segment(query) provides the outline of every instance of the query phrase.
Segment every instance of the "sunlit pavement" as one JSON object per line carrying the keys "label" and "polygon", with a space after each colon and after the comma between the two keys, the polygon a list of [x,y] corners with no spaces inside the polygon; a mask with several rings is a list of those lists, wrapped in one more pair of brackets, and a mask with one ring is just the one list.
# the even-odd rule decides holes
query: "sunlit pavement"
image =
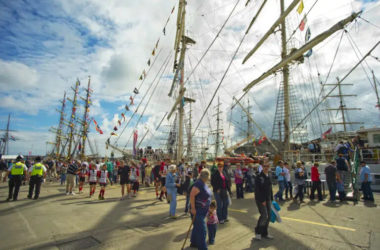
{"label": "sunlit pavement", "polygon": [[[129,249],[181,249],[182,245],[191,222],[189,216],[183,214],[185,201],[185,196],[178,196],[177,219],[173,220],[168,217],[169,205],[155,199],[154,188],[142,188],[137,197],[120,201],[120,185],[108,186],[105,195],[105,200],[99,201],[97,197],[98,193],[90,199],[88,185],[85,186],[84,193],[73,196],[65,196],[65,186],[49,183],[43,184],[40,199],[36,201],[27,199],[28,186],[22,186],[19,196],[19,200],[15,202],[4,202],[7,196],[8,188],[7,183],[0,183],[0,249],[84,249],[88,248]],[[270,232],[275,238],[271,240],[265,239],[254,241],[254,228],[259,217],[252,193],[247,193],[244,200],[233,199],[229,212],[230,221],[223,225],[218,225],[215,243],[209,249],[380,249],[380,211],[376,203],[367,203],[361,202],[354,206],[352,202],[330,204],[325,201],[319,202],[311,202],[305,198],[306,203],[299,205],[290,201],[282,202],[280,213],[283,219],[282,223],[270,224]],[[380,195],[375,193],[375,201],[380,200]],[[188,239],[185,249],[190,249]]]}

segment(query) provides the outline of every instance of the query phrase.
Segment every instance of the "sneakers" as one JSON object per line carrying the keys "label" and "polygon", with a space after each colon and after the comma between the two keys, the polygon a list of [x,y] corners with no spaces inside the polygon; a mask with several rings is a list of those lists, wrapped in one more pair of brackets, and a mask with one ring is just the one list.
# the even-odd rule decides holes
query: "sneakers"
{"label": "sneakers", "polygon": [[32,199],[32,196],[27,196],[28,199]]}
{"label": "sneakers", "polygon": [[255,237],[256,240],[261,240],[261,235],[260,234],[256,234]]}
{"label": "sneakers", "polygon": [[71,192],[70,195],[74,196],[77,195],[73,192]]}
{"label": "sneakers", "polygon": [[66,191],[66,195],[69,195],[71,193],[67,192]]}
{"label": "sneakers", "polygon": [[177,219],[177,216],[173,215],[175,216],[170,216],[171,219]]}
{"label": "sneakers", "polygon": [[265,236],[264,237],[264,238],[269,239],[273,239],[275,238],[271,235],[269,234]]}
{"label": "sneakers", "polygon": [[219,221],[219,224],[224,224],[225,222],[226,221],[223,220]]}
{"label": "sneakers", "polygon": [[229,219],[225,219],[224,222],[229,222]]}

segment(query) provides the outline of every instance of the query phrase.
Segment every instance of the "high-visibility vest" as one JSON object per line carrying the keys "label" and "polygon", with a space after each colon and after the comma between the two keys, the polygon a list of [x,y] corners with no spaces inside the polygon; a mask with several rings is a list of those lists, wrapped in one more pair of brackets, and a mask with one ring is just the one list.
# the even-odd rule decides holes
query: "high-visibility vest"
{"label": "high-visibility vest", "polygon": [[42,176],[43,174],[43,164],[39,163],[36,163],[33,167],[33,169],[31,173],[31,176]]}
{"label": "high-visibility vest", "polygon": [[22,162],[18,162],[14,164],[11,170],[11,175],[15,176],[16,175],[23,175],[24,173],[24,166],[25,166]]}

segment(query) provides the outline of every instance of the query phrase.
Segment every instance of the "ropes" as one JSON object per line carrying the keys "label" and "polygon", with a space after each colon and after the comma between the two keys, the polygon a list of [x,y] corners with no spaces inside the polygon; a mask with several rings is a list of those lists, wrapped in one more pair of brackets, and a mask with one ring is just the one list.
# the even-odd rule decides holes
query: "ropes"
{"label": "ropes", "polygon": [[233,8],[225,21],[212,41],[195,66],[188,76],[185,82],[183,83],[185,84],[187,83],[191,76],[199,65],[200,63],[204,58],[208,52],[209,50],[213,45],[223,29],[228,21],[232,15],[237,6],[240,1],[241,0],[237,0],[237,1],[234,7]]}
{"label": "ropes", "polygon": [[[153,89],[153,90],[148,100],[148,101],[145,106],[143,111],[140,115],[138,119],[138,120],[135,125],[134,130],[136,129],[149,104],[157,87],[161,81],[163,74],[164,74],[167,67],[169,63],[169,59],[171,55],[171,53],[169,53],[169,54],[165,61],[164,62],[165,66],[161,73],[160,77],[157,82],[157,83]],[[129,138],[123,150],[126,148],[131,138],[133,133],[131,133]],[[152,85],[153,87],[153,84]],[[141,102],[142,104],[142,101]]]}

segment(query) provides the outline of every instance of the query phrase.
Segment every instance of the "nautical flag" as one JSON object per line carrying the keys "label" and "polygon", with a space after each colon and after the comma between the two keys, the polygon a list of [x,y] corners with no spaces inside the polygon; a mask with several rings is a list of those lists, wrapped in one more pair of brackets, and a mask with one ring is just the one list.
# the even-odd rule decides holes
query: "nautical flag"
{"label": "nautical flag", "polygon": [[118,130],[117,126],[114,126],[114,131],[117,131]]}
{"label": "nautical flag", "polygon": [[147,74],[144,68],[143,73],[144,78],[146,78]]}
{"label": "nautical flag", "polygon": [[175,6],[173,6],[171,13],[172,14],[174,12],[175,8]]}
{"label": "nautical flag", "polygon": [[107,144],[110,144],[110,138],[107,139]]}
{"label": "nautical flag", "polygon": [[93,120],[94,122],[96,131],[100,134],[103,134],[103,132],[100,128],[95,120]]}
{"label": "nautical flag", "polygon": [[299,25],[299,28],[302,32],[304,30],[307,20],[306,15],[305,15],[303,19],[301,21]]}
{"label": "nautical flag", "polygon": [[139,94],[139,92],[137,88],[136,89],[135,87],[133,92],[136,94]]}
{"label": "nautical flag", "polygon": [[306,42],[310,39],[311,35],[311,32],[309,26],[306,31],[305,38],[305,42]]}
{"label": "nautical flag", "polygon": [[15,141],[16,141],[16,138],[14,136],[10,136],[10,140]]}
{"label": "nautical flag", "polygon": [[132,96],[130,96],[129,100],[130,98],[130,106],[134,105],[134,100]]}
{"label": "nautical flag", "polygon": [[143,75],[140,75],[139,80],[143,80]]}
{"label": "nautical flag", "polygon": [[303,0],[301,0],[301,1],[297,9],[297,11],[300,15],[301,14],[304,8]]}
{"label": "nautical flag", "polygon": [[112,132],[111,131],[111,136],[118,136],[116,133]]}
{"label": "nautical flag", "polygon": [[311,49],[303,56],[307,58],[311,56],[312,54],[312,49]]}
{"label": "nautical flag", "polygon": [[163,30],[163,34],[166,35],[166,28],[164,26]]}
{"label": "nautical flag", "polygon": [[121,126],[121,121],[119,119],[118,122],[119,126]]}
{"label": "nautical flag", "polygon": [[122,118],[123,116],[124,122],[126,119],[125,114],[123,113],[121,113]]}
{"label": "nautical flag", "polygon": [[150,61],[150,58],[147,63],[148,65],[149,67],[151,62]]}
{"label": "nautical flag", "polygon": [[129,110],[129,109],[128,105],[125,105],[125,108],[128,112]]}
{"label": "nautical flag", "polygon": [[322,134],[322,139],[326,139],[326,136],[332,132],[332,127],[329,128],[329,129]]}
{"label": "nautical flag", "polygon": [[153,49],[152,54],[152,56],[155,56],[155,49]]}
{"label": "nautical flag", "polygon": [[82,147],[81,142],[79,142],[78,149],[80,151]]}
{"label": "nautical flag", "polygon": [[138,131],[136,130],[135,129],[133,136],[133,155],[136,156],[137,152],[136,144],[137,144],[138,135]]}
{"label": "nautical flag", "polygon": [[76,107],[73,107],[72,109],[72,113],[75,113],[76,111]]}

